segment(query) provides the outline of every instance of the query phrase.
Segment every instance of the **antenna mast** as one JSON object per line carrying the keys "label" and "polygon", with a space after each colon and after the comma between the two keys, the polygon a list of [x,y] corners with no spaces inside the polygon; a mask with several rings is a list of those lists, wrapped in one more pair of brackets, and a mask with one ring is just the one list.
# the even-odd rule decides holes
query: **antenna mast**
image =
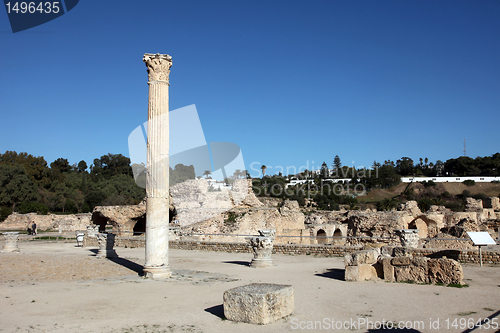
{"label": "antenna mast", "polygon": [[466,151],[466,140],[464,137],[464,148],[463,153],[464,151],[464,156],[467,156]]}

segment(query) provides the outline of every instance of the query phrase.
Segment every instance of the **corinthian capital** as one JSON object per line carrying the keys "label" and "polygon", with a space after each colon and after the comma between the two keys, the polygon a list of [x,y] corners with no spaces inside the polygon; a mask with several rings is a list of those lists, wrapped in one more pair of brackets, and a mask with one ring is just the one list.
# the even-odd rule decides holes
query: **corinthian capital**
{"label": "corinthian capital", "polygon": [[166,54],[152,54],[146,53],[143,58],[143,60],[147,67],[149,82],[156,81],[165,81],[169,84],[169,78],[170,68],[172,65],[172,57]]}

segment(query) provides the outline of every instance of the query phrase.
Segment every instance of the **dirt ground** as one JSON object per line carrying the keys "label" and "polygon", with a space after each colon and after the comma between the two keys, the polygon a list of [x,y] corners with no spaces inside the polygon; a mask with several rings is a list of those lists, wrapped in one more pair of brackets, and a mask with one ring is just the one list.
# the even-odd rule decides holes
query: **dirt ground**
{"label": "dirt ground", "polygon": [[[481,320],[483,324],[473,332],[500,332],[500,267],[464,266],[465,281],[470,287],[464,288],[386,282],[382,281],[349,282],[343,281],[344,267],[342,258],[323,258],[311,256],[273,255],[276,266],[266,269],[256,269],[248,267],[252,255],[247,253],[237,254],[213,252],[170,250],[170,263],[174,276],[167,281],[154,281],[142,278],[140,274],[144,260],[144,249],[117,248],[118,259],[99,259],[95,257],[96,248],[80,248],[71,243],[34,241],[19,243],[21,253],[0,253],[0,332],[244,332],[332,331],[345,332],[383,332],[384,324],[390,329],[391,324],[413,328],[405,332],[472,332],[466,327]],[[272,324],[262,326],[228,321],[223,317],[222,296],[225,290],[255,282],[291,284],[295,291],[295,309],[292,315]]]}

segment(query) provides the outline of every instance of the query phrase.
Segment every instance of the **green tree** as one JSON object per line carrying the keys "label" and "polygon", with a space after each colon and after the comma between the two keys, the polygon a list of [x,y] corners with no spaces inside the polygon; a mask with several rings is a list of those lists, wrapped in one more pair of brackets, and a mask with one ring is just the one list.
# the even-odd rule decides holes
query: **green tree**
{"label": "green tree", "polygon": [[61,158],[59,158],[50,164],[50,168],[54,171],[57,171],[61,173],[69,172],[72,168],[67,159]]}
{"label": "green tree", "polygon": [[7,164],[0,164],[0,204],[4,205],[11,206],[13,211],[15,211],[16,205],[25,201],[38,201],[39,197],[36,184],[34,183],[26,173],[24,167],[18,164],[11,165]]}
{"label": "green tree", "polygon": [[195,173],[194,165],[186,166],[182,164],[177,164],[174,169],[170,168],[170,186],[172,186],[178,183],[181,183],[187,180],[196,178]]}
{"label": "green tree", "polygon": [[30,178],[35,181],[40,182],[46,177],[47,169],[47,163],[43,157],[35,157],[32,155],[25,152],[17,154],[17,152],[13,151],[7,151],[3,154],[0,154],[0,164],[19,164],[23,166],[26,173]]}
{"label": "green tree", "polygon": [[108,179],[115,175],[119,174],[123,174],[133,176],[132,168],[130,165],[130,159],[120,154],[108,154],[103,156],[99,159],[94,159],[94,163],[91,167],[91,175],[99,179]]}
{"label": "green tree", "polygon": [[336,155],[334,158],[332,166],[332,170],[333,169],[335,170],[335,174],[338,179],[339,176],[339,172],[342,166],[341,161],[339,155]]}
{"label": "green tree", "polygon": [[403,157],[399,160],[397,160],[396,165],[396,173],[400,174],[402,176],[407,176],[414,173],[414,166],[413,161],[411,158],[407,157]]}
{"label": "green tree", "polygon": [[78,172],[85,172],[88,167],[86,162],[83,160],[81,160],[78,164],[77,168]]}
{"label": "green tree", "polygon": [[328,164],[327,166],[326,162],[323,162],[322,164],[320,173],[320,177],[324,179],[329,178],[330,174],[329,173]]}
{"label": "green tree", "polygon": [[263,178],[264,178],[267,167],[266,165],[262,165],[261,167]]}

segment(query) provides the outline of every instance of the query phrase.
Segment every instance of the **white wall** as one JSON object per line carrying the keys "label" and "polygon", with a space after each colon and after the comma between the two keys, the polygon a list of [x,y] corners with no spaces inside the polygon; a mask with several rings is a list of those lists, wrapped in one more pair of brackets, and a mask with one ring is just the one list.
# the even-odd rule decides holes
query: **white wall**
{"label": "white wall", "polygon": [[466,180],[473,180],[476,182],[485,182],[500,181],[500,176],[487,177],[475,176],[467,176],[463,177],[401,177],[401,181],[404,183],[408,183],[413,181],[416,182],[429,181],[431,180],[435,182],[458,182],[460,183]]}

